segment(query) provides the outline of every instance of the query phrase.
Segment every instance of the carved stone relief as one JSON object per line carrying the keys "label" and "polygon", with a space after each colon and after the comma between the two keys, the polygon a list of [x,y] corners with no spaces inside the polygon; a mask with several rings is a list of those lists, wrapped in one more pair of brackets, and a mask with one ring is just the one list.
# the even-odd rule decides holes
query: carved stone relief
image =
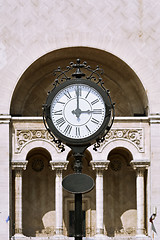
{"label": "carved stone relief", "polygon": [[[103,149],[104,145],[114,140],[118,140],[118,139],[122,140],[126,140],[130,142],[136,146],[139,152],[144,152],[144,132],[143,128],[115,128],[117,129],[112,128],[106,136],[105,139],[105,141],[101,144],[100,149],[101,150]],[[44,140],[48,141],[52,144],[54,145],[54,142],[52,142],[52,138],[48,132],[47,130],[41,129],[32,129],[28,130],[22,129],[21,130],[17,129],[15,131],[15,153],[20,153],[23,147],[29,142],[36,140]]]}
{"label": "carved stone relief", "polygon": [[100,150],[102,150],[104,146],[105,145],[110,142],[114,140],[126,140],[130,142],[135,145],[139,152],[144,152],[144,132],[143,128],[112,128],[107,135],[106,134],[105,140],[102,145],[101,144]]}
{"label": "carved stone relief", "polygon": [[32,129],[28,130],[24,129],[19,130],[17,128],[15,131],[15,153],[20,153],[23,147],[28,143],[35,140],[44,140],[49,141],[53,146],[54,144],[54,142],[52,142],[52,138],[48,132],[47,130],[43,129]]}

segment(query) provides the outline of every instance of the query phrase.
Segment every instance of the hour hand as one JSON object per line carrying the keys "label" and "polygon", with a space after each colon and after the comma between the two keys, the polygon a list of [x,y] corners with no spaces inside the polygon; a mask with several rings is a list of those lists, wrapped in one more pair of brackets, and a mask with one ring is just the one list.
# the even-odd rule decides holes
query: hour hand
{"label": "hour hand", "polygon": [[72,111],[72,114],[75,114],[78,120],[82,111],[81,110],[77,108],[77,109]]}

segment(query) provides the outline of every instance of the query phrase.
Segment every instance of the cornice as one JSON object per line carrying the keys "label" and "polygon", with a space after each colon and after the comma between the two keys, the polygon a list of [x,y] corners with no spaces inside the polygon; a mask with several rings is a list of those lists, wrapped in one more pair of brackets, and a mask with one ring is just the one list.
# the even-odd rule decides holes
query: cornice
{"label": "cornice", "polygon": [[11,116],[9,115],[0,115],[0,124],[9,124],[11,120]]}
{"label": "cornice", "polygon": [[26,169],[28,162],[28,161],[23,160],[25,161],[21,160],[23,161],[16,160],[15,162],[14,160],[11,162],[12,170],[26,170]]}
{"label": "cornice", "polygon": [[108,166],[110,162],[109,160],[101,161],[97,160],[95,161],[90,161],[90,163],[92,167],[93,170],[107,170],[108,168]]}
{"label": "cornice", "polygon": [[50,163],[52,170],[66,170],[67,168],[67,164],[68,166],[69,161],[52,161],[48,162]]}
{"label": "cornice", "polygon": [[160,115],[158,114],[154,115],[150,115],[149,117],[149,120],[151,124],[159,124],[160,122]]}
{"label": "cornice", "polygon": [[137,170],[138,169],[148,169],[149,165],[150,167],[150,161],[148,160],[143,159],[145,160],[132,160],[130,163],[133,168],[133,169]]}

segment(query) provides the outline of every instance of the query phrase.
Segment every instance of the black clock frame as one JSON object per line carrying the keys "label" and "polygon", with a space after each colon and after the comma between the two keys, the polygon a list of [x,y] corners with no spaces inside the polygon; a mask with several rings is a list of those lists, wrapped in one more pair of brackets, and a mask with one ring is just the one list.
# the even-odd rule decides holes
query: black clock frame
{"label": "black clock frame", "polygon": [[[69,67],[68,65],[64,71],[59,67],[53,73],[58,77],[54,79],[53,88],[49,93],[46,102],[43,106],[43,118],[44,124],[46,128],[52,137],[54,142],[57,144],[58,148],[64,151],[65,149],[63,144],[65,144],[72,148],[78,147],[84,149],[94,143],[94,149],[96,152],[98,147],[99,148],[101,143],[105,140],[105,137],[112,125],[114,120],[114,104],[111,99],[109,92],[104,86],[104,83],[100,75],[103,74],[103,70],[98,67],[98,65],[96,69],[92,69],[86,62],[80,63],[80,59],[77,59],[77,64],[71,62]],[[106,110],[106,114],[103,123],[99,129],[92,135],[88,137],[80,139],[74,139],[67,137],[60,133],[54,125],[51,119],[50,112],[50,107],[53,99],[59,91],[68,86],[74,84],[85,84],[93,88],[99,92],[103,99],[105,104]],[[84,67],[85,73],[80,70]],[[75,73],[72,69],[76,69]],[[88,74],[86,77],[86,71]],[[68,73],[71,73],[69,77]]]}
{"label": "black clock frame", "polygon": [[[57,137],[60,141],[69,146],[82,146],[86,145],[88,146],[94,143],[99,139],[102,138],[108,129],[109,123],[111,121],[112,107],[112,103],[110,100],[109,94],[102,88],[94,82],[83,78],[76,78],[69,80],[62,83],[55,88],[50,92],[45,105],[45,116],[47,124],[52,133]],[[57,129],[54,125],[52,121],[52,118],[50,114],[50,107],[53,100],[58,92],[59,92],[66,87],[70,85],[74,85],[75,84],[84,84],[95,89],[102,97],[105,104],[105,108],[106,112],[104,120],[100,128],[92,135],[88,137],[81,139],[73,139],[63,135]]]}

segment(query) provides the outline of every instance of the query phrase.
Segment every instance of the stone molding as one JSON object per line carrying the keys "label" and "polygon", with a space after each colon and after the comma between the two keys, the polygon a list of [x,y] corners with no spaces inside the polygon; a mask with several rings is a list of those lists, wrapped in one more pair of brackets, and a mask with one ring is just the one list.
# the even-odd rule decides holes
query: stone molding
{"label": "stone molding", "polygon": [[12,161],[11,164],[12,170],[26,170],[26,169],[28,162],[29,161],[24,161],[26,160],[22,161],[16,160],[18,161]]}
{"label": "stone molding", "polygon": [[11,116],[9,115],[0,115],[0,124],[9,124],[11,120]]}
{"label": "stone molding", "polygon": [[142,128],[112,128],[108,133],[105,138],[105,141],[101,144],[100,151],[102,150],[105,145],[114,140],[126,140],[130,142],[137,148],[139,152],[144,152],[144,129]]}
{"label": "stone molding", "polygon": [[90,161],[90,163],[92,167],[93,170],[101,170],[101,171],[109,169],[108,168],[108,166],[110,162],[109,160],[104,160],[106,161]]}
{"label": "stone molding", "polygon": [[143,170],[148,169],[148,168],[150,165],[150,161],[148,160],[132,160],[130,163],[134,170]]}
{"label": "stone molding", "polygon": [[[126,140],[130,142],[135,145],[139,152],[144,152],[144,132],[143,128],[112,128],[107,135],[106,134],[105,141],[101,144],[100,151],[101,151],[105,145],[114,140]],[[20,153],[22,149],[27,143],[37,140],[44,140],[50,142],[54,147],[55,145],[52,138],[46,129],[29,129],[31,130],[25,129],[15,129],[15,153]]]}
{"label": "stone molding", "polygon": [[66,170],[67,168],[67,164],[68,166],[69,161],[50,161],[50,163],[52,170]]}

